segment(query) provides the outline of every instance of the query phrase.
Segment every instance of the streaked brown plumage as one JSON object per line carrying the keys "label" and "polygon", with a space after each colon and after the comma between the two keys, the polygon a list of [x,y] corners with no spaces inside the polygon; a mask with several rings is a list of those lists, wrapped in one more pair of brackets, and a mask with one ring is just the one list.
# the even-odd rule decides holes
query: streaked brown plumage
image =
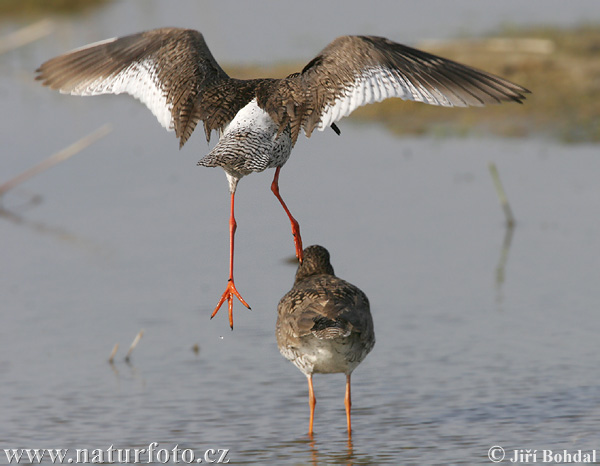
{"label": "streaked brown plumage", "polygon": [[309,404],[310,408],[309,435],[313,433],[314,412],[316,403],[312,381],[313,373],[346,373],[346,393],[345,400],[348,431],[351,435],[351,408],[350,379],[353,371],[372,349],[375,343],[374,329],[368,299],[364,293],[355,286],[335,276],[328,251],[321,246],[315,245],[304,249],[304,261],[299,265],[293,288],[279,301],[276,335],[280,352],[307,376],[309,387]]}
{"label": "streaked brown plumage", "polygon": [[247,306],[235,287],[233,279],[233,243],[236,226],[233,207],[235,192],[239,179],[253,172],[276,168],[271,188],[290,218],[298,260],[302,261],[302,245],[298,223],[292,216],[279,193],[278,181],[280,169],[288,159],[301,130],[308,136],[316,129],[331,127],[339,133],[336,122],[360,106],[393,97],[444,106],[477,106],[508,101],[521,102],[528,90],[501,78],[379,37],[369,36],[343,36],[334,40],[300,71],[282,79],[261,79],[241,80],[229,77],[217,63],[200,33],[191,29],[162,28],[88,45],[50,60],[39,66],[37,78],[53,89],[76,95],[87,95],[128,93],[146,104],[164,127],[174,131],[182,147],[202,120],[207,141],[214,129],[220,134],[219,143],[198,164],[205,166],[222,166],[229,181],[231,197],[230,236],[230,275],[227,287],[213,314],[228,300],[230,324],[233,328],[232,312],[233,296],[237,297]]}

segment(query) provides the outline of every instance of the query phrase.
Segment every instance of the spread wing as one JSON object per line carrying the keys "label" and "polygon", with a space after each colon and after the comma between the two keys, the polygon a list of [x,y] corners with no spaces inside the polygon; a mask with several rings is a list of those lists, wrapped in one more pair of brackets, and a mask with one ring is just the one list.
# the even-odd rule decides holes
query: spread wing
{"label": "spread wing", "polygon": [[[274,93],[270,100],[265,103],[265,107],[274,118],[278,115],[280,124],[290,123],[292,130],[303,128],[308,137],[315,128],[323,130],[361,106],[394,97],[442,106],[479,106],[507,101],[521,102],[528,90],[497,76],[424,52],[391,41],[385,38],[369,36],[343,36],[334,40],[298,74],[281,81],[279,93]],[[295,106],[290,105],[290,100],[295,101]],[[283,112],[286,118],[280,118]]]}
{"label": "spread wing", "polygon": [[50,60],[41,65],[36,78],[46,85],[63,93],[86,96],[90,95],[127,93],[144,103],[167,130],[174,130],[182,146],[190,136],[199,120],[204,120],[208,139],[212,129],[217,129],[232,118],[238,110],[231,105],[219,106],[219,98],[231,103],[236,98],[236,85],[227,85],[231,81],[215,60],[201,34],[194,30],[174,28],[162,28],[123,37],[105,40],[75,50]]}

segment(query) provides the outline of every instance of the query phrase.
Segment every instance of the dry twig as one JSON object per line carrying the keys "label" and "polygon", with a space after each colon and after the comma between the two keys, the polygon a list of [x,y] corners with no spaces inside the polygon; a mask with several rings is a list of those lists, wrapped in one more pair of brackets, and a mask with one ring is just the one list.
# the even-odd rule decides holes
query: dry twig
{"label": "dry twig", "polygon": [[44,19],[25,27],[24,27],[1,38],[0,39],[0,55],[9,51],[19,48],[49,35],[54,29],[54,22],[49,19]]}
{"label": "dry twig", "polygon": [[54,154],[33,167],[18,175],[0,186],[0,197],[10,190],[34,176],[47,170],[58,163],[62,162],[75,155],[112,131],[112,125],[106,124],[62,150]]}
{"label": "dry twig", "polygon": [[125,361],[128,362],[130,361],[130,357],[133,351],[138,344],[140,340],[144,333],[144,329],[142,329],[136,336],[131,345],[125,357]]}

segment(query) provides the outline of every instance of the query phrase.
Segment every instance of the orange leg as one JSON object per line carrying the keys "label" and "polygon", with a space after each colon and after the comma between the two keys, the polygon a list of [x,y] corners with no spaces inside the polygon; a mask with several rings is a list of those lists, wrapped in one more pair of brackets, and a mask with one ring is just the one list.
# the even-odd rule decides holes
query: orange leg
{"label": "orange leg", "polygon": [[346,380],[346,385],[345,404],[347,420],[347,424],[348,434],[350,438],[352,433],[351,424],[351,408],[352,404],[351,399],[351,375],[347,373]]}
{"label": "orange leg", "polygon": [[230,272],[227,287],[211,316],[211,320],[217,313],[226,299],[228,302],[229,320],[231,329],[233,330],[233,296],[235,295],[243,305],[250,309],[250,307],[242,297],[235,287],[233,276],[234,250],[234,237],[237,226],[234,215],[234,202],[235,192],[231,192],[231,211],[229,224],[230,230],[230,263],[229,268]]}
{"label": "orange leg", "polygon": [[280,195],[278,182],[279,180],[279,174],[282,167],[277,167],[271,187],[272,191],[279,201],[290,219],[292,232],[294,239],[296,252],[296,256],[301,263],[303,259],[303,252],[302,243],[299,224],[291,214],[284,201]]}
{"label": "orange leg", "polygon": [[307,375],[308,380],[309,392],[309,405],[310,409],[309,430],[308,434],[311,438],[313,435],[313,429],[314,415],[316,403],[316,399],[314,393],[312,377],[312,374]]}

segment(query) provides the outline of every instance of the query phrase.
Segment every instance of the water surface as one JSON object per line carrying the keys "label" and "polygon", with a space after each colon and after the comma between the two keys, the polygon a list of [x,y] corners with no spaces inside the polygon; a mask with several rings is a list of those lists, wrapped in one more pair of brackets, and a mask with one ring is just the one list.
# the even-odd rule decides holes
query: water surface
{"label": "water surface", "polygon": [[[278,354],[274,336],[277,301],[292,285],[295,268],[286,261],[294,253],[288,220],[269,189],[272,171],[242,179],[237,198],[236,284],[254,310],[235,304],[235,332],[229,330],[224,309],[211,322],[208,318],[227,281],[229,193],[223,172],[194,166],[209,149],[198,132],[179,153],[176,142],[139,103],[122,98],[77,99],[60,96],[31,82],[30,72],[44,58],[126,27],[117,14],[126,11],[134,31],[162,24],[210,23],[190,2],[178,13],[158,2],[117,2],[105,10],[71,20],[73,33],[56,33],[46,41],[1,57],[0,95],[12,111],[3,113],[1,179],[6,180],[109,120],[116,127],[110,135],[77,156],[5,195],[0,223],[0,303],[2,322],[0,329],[0,448],[145,448],[153,441],[165,448],[191,448],[198,454],[209,448],[228,448],[231,464],[488,464],[488,448],[577,450],[595,448],[600,396],[597,379],[598,283],[600,164],[597,146],[562,145],[546,140],[395,138],[378,127],[342,121],[340,138],[331,131],[300,140],[280,179],[282,194],[301,224],[305,245],[320,243],[330,250],[336,273],[360,287],[370,298],[377,336],[377,346],[353,375],[354,440],[349,446],[345,430],[343,375],[314,377],[318,400],[314,442],[307,438],[308,412],[306,378]],[[488,161],[496,162],[518,222],[507,249],[503,216],[488,171]],[[292,57],[311,56],[327,41],[320,27],[314,26],[315,47],[284,45]],[[122,361],[128,346],[141,328],[146,331],[129,364]],[[381,34],[391,35],[392,21],[383,17],[371,20],[371,33],[382,20]],[[224,44],[222,55],[237,60],[236,46]],[[106,362],[116,342],[121,345],[113,367]],[[466,20],[452,22],[455,34],[467,23],[477,32],[478,26]],[[517,17],[512,1],[498,20]],[[214,14],[213,29],[234,27]],[[487,18],[489,29],[499,24],[475,8],[473,15]],[[252,28],[260,42],[269,32]],[[397,17],[407,23],[416,10]],[[241,11],[230,22],[242,25]]]}

